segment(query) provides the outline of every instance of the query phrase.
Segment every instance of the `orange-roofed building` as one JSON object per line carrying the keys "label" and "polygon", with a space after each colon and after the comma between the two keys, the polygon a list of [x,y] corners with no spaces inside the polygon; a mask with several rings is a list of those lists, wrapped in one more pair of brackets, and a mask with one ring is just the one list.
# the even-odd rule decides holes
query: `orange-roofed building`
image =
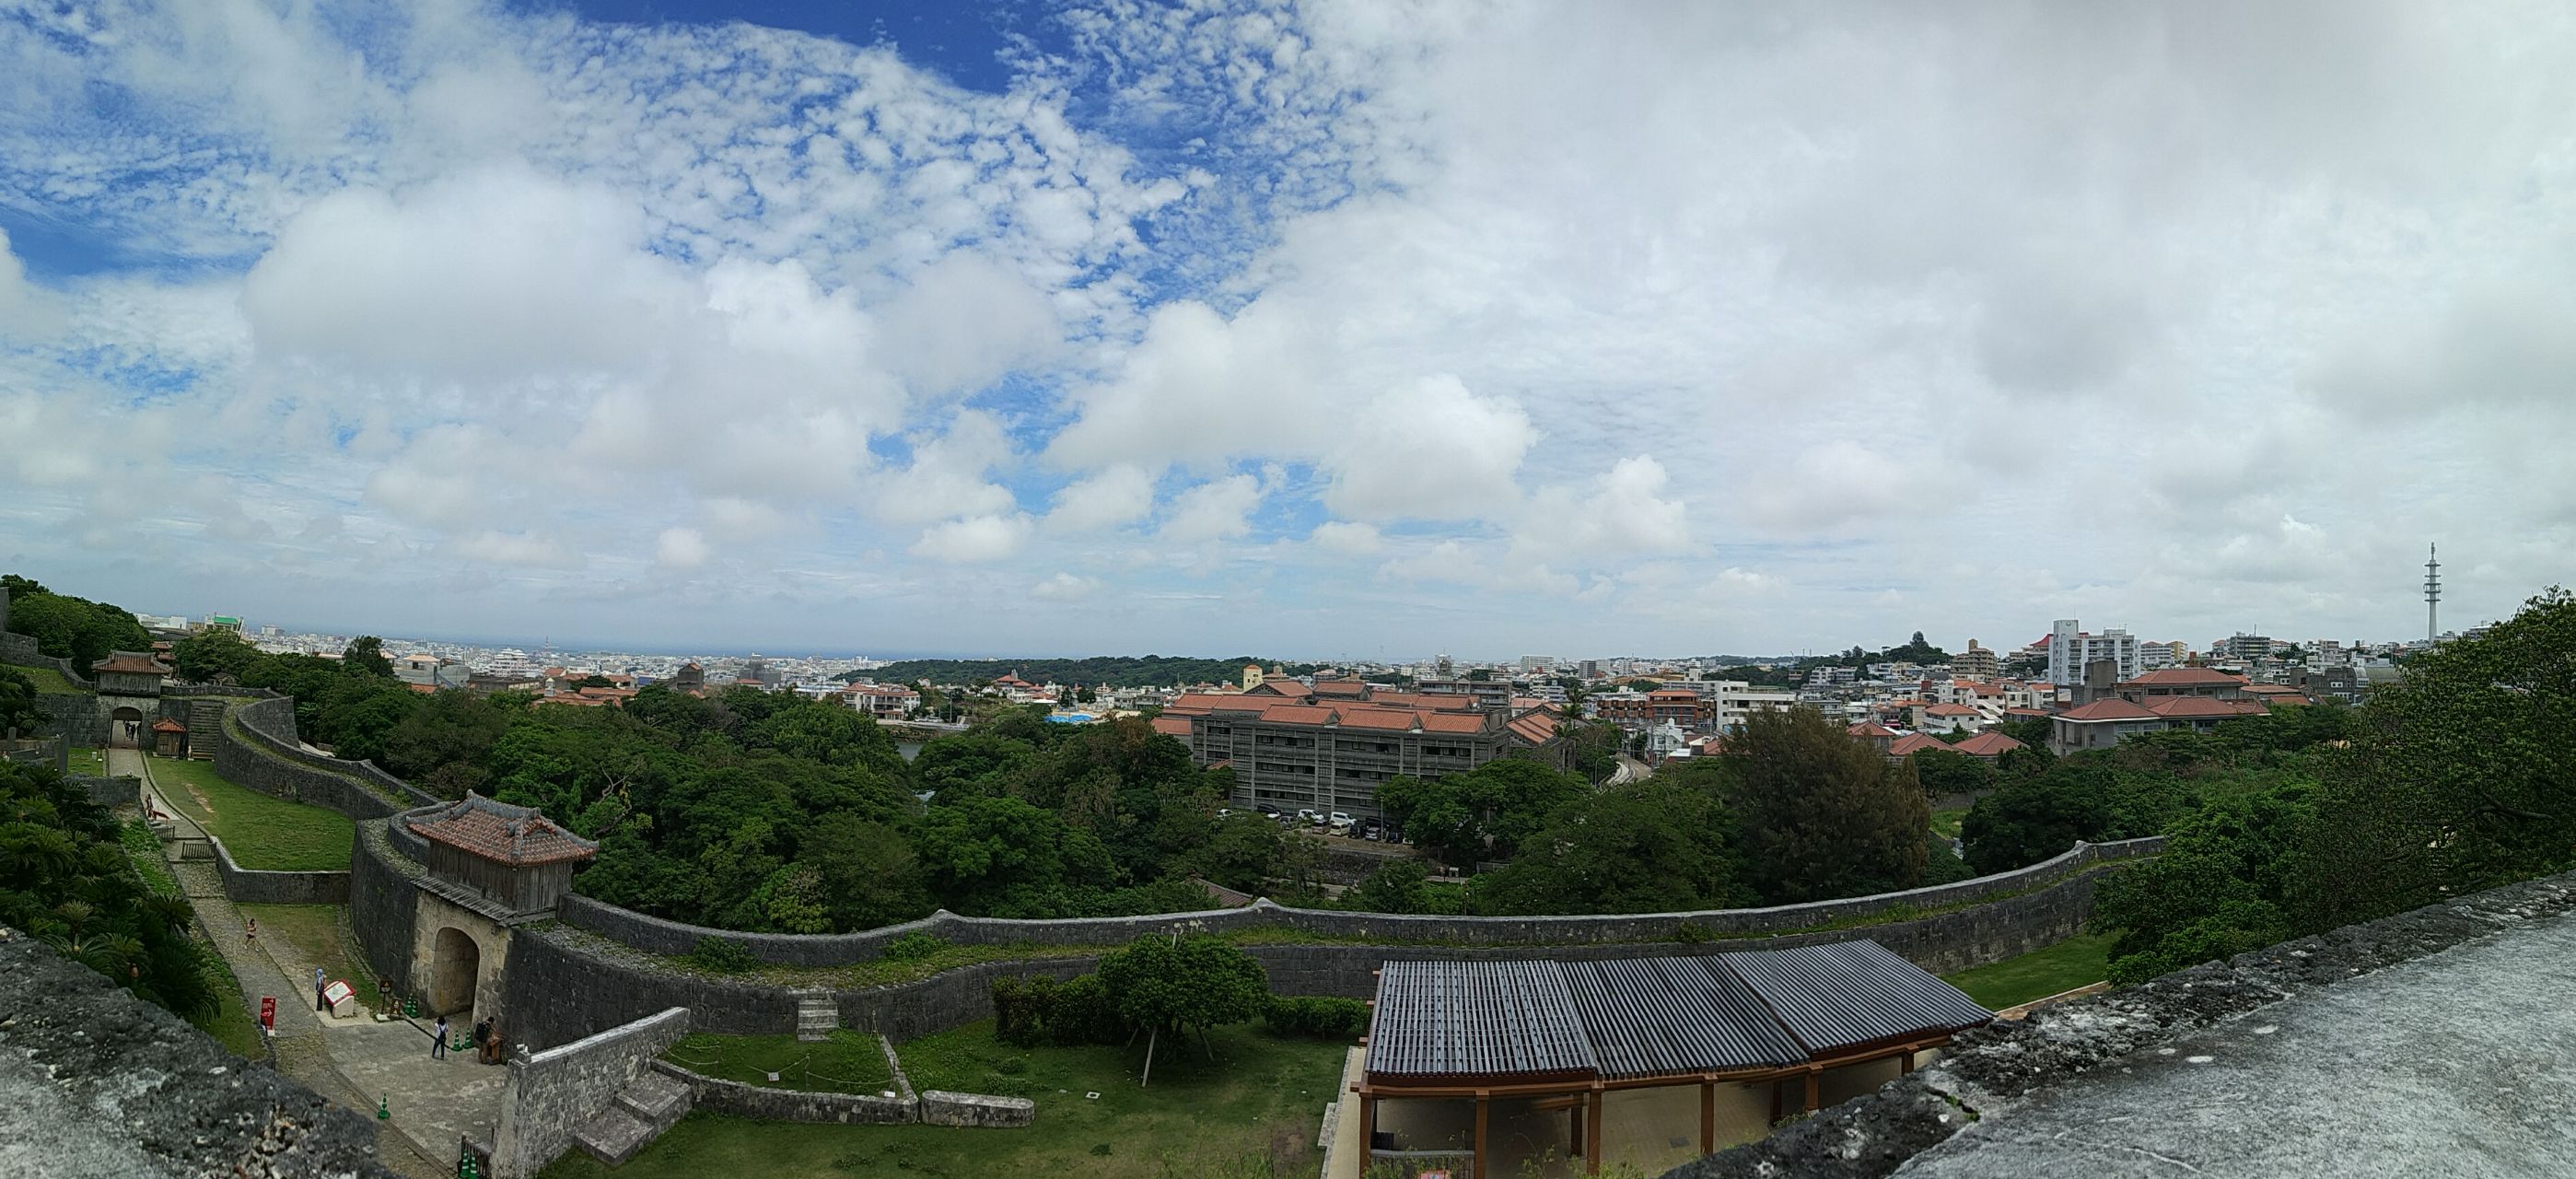
{"label": "orange-roofed building", "polygon": [[1320,680],[1310,687],[1292,679],[1267,678],[1253,690],[1240,692],[1184,692],[1168,702],[1153,722],[1155,730],[1186,742],[1201,767],[1230,766],[1236,778],[1231,805],[1338,811],[1363,819],[1378,815],[1375,787],[1397,776],[1430,779],[1475,768],[1514,751],[1531,753],[1562,770],[1565,757],[1554,710],[1545,706],[1518,709],[1485,703],[1473,696],[1385,690],[1354,680]]}
{"label": "orange-roofed building", "polygon": [[2024,748],[2022,743],[1999,732],[1987,731],[1965,738],[1950,747],[1953,751],[1977,757],[1991,764],[1998,761],[2002,755],[2013,750]]}

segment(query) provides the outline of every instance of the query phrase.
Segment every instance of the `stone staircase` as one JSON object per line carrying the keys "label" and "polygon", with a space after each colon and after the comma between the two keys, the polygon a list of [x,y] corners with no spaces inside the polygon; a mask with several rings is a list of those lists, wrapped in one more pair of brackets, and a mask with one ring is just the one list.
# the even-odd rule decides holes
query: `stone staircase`
{"label": "stone staircase", "polygon": [[687,1114],[692,1106],[692,1094],[686,1083],[648,1068],[631,1081],[608,1106],[574,1128],[574,1142],[597,1160],[612,1167],[621,1165]]}
{"label": "stone staircase", "polygon": [[806,1042],[826,1041],[839,1025],[839,1013],[836,1001],[829,993],[799,995],[797,1014],[797,1039]]}
{"label": "stone staircase", "polygon": [[221,700],[199,698],[190,701],[187,719],[189,752],[192,759],[211,760],[221,738],[221,728],[226,706]]}

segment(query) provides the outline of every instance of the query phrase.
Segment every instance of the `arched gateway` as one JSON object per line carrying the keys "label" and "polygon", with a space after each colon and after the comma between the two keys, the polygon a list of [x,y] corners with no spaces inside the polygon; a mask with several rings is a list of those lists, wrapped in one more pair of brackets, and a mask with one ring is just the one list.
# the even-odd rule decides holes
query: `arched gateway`
{"label": "arched gateway", "polygon": [[428,876],[417,902],[407,991],[425,998],[427,1012],[474,1020],[499,1017],[512,927],[553,913],[567,892],[574,867],[595,855],[596,845],[561,828],[533,808],[513,806],[470,793],[461,801],[395,818],[426,842]]}

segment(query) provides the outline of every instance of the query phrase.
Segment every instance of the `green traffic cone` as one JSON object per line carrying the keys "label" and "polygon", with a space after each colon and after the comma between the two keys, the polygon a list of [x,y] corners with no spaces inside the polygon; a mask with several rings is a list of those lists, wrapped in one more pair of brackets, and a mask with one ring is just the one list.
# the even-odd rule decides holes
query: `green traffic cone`
{"label": "green traffic cone", "polygon": [[375,1115],[381,1120],[389,1120],[390,1114],[386,1095],[380,1095],[379,1109]]}

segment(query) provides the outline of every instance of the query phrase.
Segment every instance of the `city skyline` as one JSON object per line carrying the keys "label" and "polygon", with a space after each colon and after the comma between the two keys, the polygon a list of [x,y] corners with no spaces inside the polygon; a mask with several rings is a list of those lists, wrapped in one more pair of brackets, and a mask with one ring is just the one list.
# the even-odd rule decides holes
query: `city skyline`
{"label": "city skyline", "polygon": [[1418,650],[1786,652],[1896,643],[1915,630],[2012,650],[2057,617],[2194,643],[2242,629],[2377,638],[2412,632],[2427,542],[2440,542],[2446,615],[2499,619],[2564,573],[2576,529],[2576,475],[2556,455],[2576,407],[2560,395],[2573,158],[2558,148],[2576,14],[2548,5],[1863,10],[1323,4],[1102,11],[1078,4],[908,5],[491,5],[401,14],[207,3],[160,10],[72,4],[1,15],[0,314],[0,567],[137,609],[297,619],[300,625],[692,647],[1051,655],[1173,650],[1358,659]]}

